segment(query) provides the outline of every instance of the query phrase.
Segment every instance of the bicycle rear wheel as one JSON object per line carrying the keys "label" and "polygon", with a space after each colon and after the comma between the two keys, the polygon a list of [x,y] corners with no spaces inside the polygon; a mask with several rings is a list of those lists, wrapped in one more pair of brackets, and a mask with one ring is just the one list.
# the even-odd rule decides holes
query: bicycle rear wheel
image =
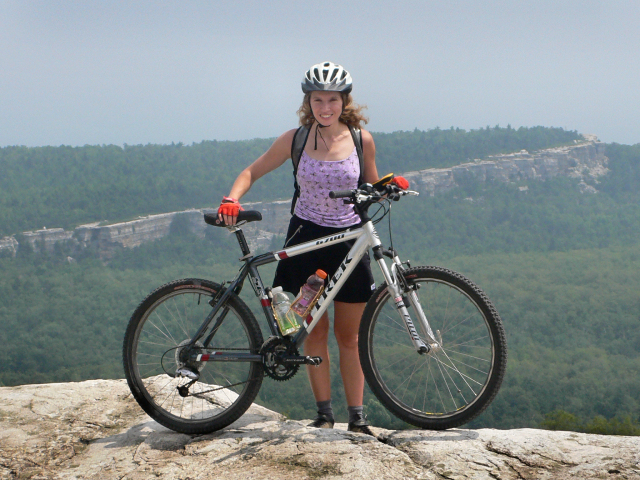
{"label": "bicycle rear wheel", "polygon": [[[441,347],[432,349],[428,354],[419,354],[411,341],[407,329],[385,284],[381,285],[374,293],[364,310],[359,333],[359,354],[365,377],[372,391],[386,408],[400,419],[418,427],[438,430],[456,427],[469,422],[486,408],[498,392],[505,372],[507,355],[506,338],[499,315],[483,292],[469,280],[457,273],[437,267],[416,267],[405,271],[405,278],[418,297],[420,305]],[[405,291],[404,298],[410,315],[421,337],[426,340],[427,336],[420,328],[416,310]]]}
{"label": "bicycle rear wheel", "polygon": [[[186,279],[172,282],[157,289],[144,300],[132,315],[126,333],[123,348],[123,360],[126,377],[133,395],[144,411],[159,423],[175,431],[192,434],[208,433],[226,427],[240,417],[249,407],[259,391],[263,377],[263,365],[259,362],[205,362],[185,361],[181,354],[213,307],[209,303],[222,286],[205,280]],[[208,348],[219,351],[258,353],[263,341],[262,334],[253,314],[239,297],[231,295],[224,306],[229,309]],[[178,367],[186,367],[199,373],[199,378],[195,383],[187,378],[174,376]]]}

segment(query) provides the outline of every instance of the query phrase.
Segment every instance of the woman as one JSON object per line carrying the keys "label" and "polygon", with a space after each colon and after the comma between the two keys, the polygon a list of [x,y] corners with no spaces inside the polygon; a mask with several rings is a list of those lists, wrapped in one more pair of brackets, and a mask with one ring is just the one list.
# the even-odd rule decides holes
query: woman
{"label": "woman", "polygon": [[[302,80],[303,102],[298,112],[301,125],[309,127],[309,135],[298,164],[297,177],[299,192],[285,242],[286,247],[338,232],[361,222],[352,205],[345,205],[341,199],[333,200],[327,197],[330,190],[356,189],[360,177],[367,183],[374,183],[378,178],[375,160],[375,144],[369,132],[361,130],[364,172],[360,172],[360,164],[350,127],[359,129],[367,120],[361,113],[362,108],[354,105],[350,94],[352,87],[351,75],[339,65],[326,62],[312,66]],[[334,333],[339,349],[340,367],[349,413],[348,430],[373,435],[363,414],[363,400],[364,378],[358,355],[358,329],[365,305],[375,287],[369,264],[369,258],[367,254],[349,278],[334,301]],[[326,311],[303,345],[305,355],[322,357],[323,361],[319,367],[308,366],[307,370],[318,409],[318,416],[309,426],[320,428],[333,428],[334,418],[331,401],[330,366],[328,349],[329,317]],[[291,155],[293,138],[297,130],[293,129],[281,135],[265,153],[241,173],[235,181],[228,197],[224,197],[218,212],[220,218],[227,224],[235,224],[240,206],[238,201],[260,177],[282,165]],[[346,242],[317,251],[280,261],[273,284],[295,294],[318,267],[332,276],[354,242]]]}

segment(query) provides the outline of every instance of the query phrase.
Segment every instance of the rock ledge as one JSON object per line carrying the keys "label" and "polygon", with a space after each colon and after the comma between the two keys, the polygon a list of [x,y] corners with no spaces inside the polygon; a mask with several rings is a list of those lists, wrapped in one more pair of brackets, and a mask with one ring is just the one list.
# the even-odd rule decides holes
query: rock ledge
{"label": "rock ledge", "polygon": [[93,380],[76,383],[33,385],[0,388],[0,479],[141,479],[152,478],[189,479],[222,478],[226,480],[245,479],[418,479],[566,479],[581,478],[640,479],[640,437],[613,437],[526,429],[503,431],[490,429],[472,430],[458,429],[440,432],[415,430],[395,431],[376,429],[379,439],[346,431],[346,425],[338,423],[333,431],[307,428],[305,422],[286,420],[279,414],[255,405],[237,422],[225,430],[202,436],[177,434],[162,427],[145,415],[132,398],[124,380]]}

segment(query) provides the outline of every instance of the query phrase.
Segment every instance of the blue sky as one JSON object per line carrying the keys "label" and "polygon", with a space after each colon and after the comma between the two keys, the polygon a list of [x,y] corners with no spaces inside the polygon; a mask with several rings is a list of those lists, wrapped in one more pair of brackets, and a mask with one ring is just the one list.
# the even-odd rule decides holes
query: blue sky
{"label": "blue sky", "polygon": [[333,1],[293,2],[275,1],[35,1],[0,0],[0,146],[172,143],[273,137],[297,125],[296,111],[301,100],[300,81],[307,67],[327,59],[343,65],[353,74],[355,101],[366,105],[372,132],[456,127],[474,129],[489,126],[552,126],[596,134],[603,141],[630,144],[640,143],[640,55],[640,1],[543,0],[531,1]]}

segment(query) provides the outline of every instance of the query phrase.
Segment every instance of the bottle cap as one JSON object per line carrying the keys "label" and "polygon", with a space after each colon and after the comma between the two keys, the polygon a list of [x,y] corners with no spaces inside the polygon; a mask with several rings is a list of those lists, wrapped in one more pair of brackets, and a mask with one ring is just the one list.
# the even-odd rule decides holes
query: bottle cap
{"label": "bottle cap", "polygon": [[275,287],[274,286],[271,290],[272,294],[282,293],[281,292],[283,291],[283,287],[279,286]]}
{"label": "bottle cap", "polygon": [[317,274],[320,278],[325,279],[327,278],[327,273],[320,269],[319,268],[316,272],[316,276]]}

